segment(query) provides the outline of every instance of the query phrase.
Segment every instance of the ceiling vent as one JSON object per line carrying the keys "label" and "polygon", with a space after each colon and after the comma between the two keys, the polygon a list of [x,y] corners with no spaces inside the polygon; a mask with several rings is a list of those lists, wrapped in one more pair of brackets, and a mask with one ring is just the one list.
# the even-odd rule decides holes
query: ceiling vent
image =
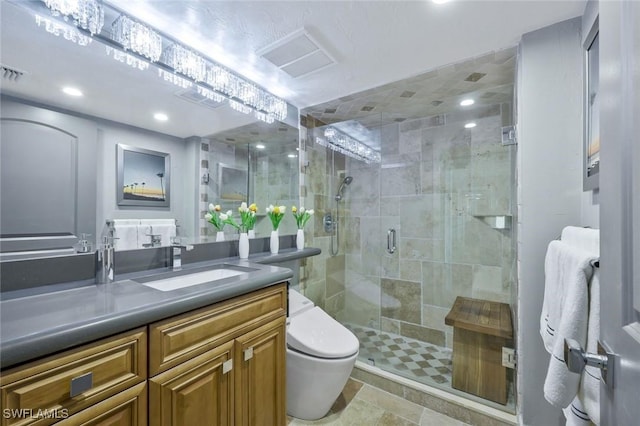
{"label": "ceiling vent", "polygon": [[175,93],[175,95],[190,102],[194,103],[211,108],[212,109],[218,108],[224,105],[224,102],[217,102],[206,97],[198,93],[196,86],[194,86],[183,90],[181,90]]}
{"label": "ceiling vent", "polygon": [[336,63],[336,62],[320,44],[304,29],[300,29],[269,45],[259,50],[257,54],[269,61],[294,78],[297,78],[318,71]]}
{"label": "ceiling vent", "polygon": [[0,65],[0,71],[4,80],[7,80],[17,82],[25,73],[24,71],[20,71],[20,70],[3,65]]}

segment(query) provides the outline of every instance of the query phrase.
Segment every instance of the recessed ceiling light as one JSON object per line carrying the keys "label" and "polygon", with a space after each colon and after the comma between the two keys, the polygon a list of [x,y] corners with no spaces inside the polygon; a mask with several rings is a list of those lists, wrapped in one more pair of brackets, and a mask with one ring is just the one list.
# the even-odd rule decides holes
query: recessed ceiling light
{"label": "recessed ceiling light", "polygon": [[469,122],[464,125],[465,128],[470,129],[476,127],[477,124],[474,122]]}
{"label": "recessed ceiling light", "polygon": [[154,119],[156,119],[158,121],[167,121],[168,119],[168,118],[167,114],[158,112],[154,114]]}
{"label": "recessed ceiling light", "polygon": [[265,149],[265,145],[261,144],[257,144],[256,147],[256,149]]}
{"label": "recessed ceiling light", "polygon": [[468,98],[469,99],[465,99],[460,102],[460,106],[469,106],[474,104],[476,102],[472,99]]}
{"label": "recessed ceiling light", "polygon": [[79,97],[83,96],[83,92],[78,89],[73,87],[64,87],[62,90],[64,93],[70,96]]}

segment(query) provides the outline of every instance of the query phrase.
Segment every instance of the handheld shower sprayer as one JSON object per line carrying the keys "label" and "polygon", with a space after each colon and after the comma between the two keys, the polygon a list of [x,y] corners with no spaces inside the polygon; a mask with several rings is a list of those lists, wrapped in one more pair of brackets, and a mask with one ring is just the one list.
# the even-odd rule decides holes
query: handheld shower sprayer
{"label": "handheld shower sprayer", "polygon": [[345,187],[351,184],[353,180],[353,177],[349,176],[347,176],[343,181],[340,186],[335,197],[335,201],[340,201],[342,198]]}

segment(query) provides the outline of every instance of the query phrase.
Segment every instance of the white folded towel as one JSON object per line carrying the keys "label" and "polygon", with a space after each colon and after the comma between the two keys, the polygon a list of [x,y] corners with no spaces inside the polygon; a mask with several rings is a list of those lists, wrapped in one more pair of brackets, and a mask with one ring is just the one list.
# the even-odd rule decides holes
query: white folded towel
{"label": "white folded towel", "polygon": [[561,241],[554,240],[549,245],[545,261],[545,289],[541,319],[541,334],[546,348],[551,354],[550,361],[544,386],[544,396],[552,405],[563,408],[569,405],[577,393],[581,375],[569,372],[564,362],[564,338],[574,339],[584,347],[586,343],[588,312],[588,284],[594,271],[591,263],[596,257],[585,251]]}
{"label": "white folded towel", "polygon": [[138,248],[138,224],[124,224],[114,223],[115,234],[115,238],[114,244],[115,250],[132,250]]}

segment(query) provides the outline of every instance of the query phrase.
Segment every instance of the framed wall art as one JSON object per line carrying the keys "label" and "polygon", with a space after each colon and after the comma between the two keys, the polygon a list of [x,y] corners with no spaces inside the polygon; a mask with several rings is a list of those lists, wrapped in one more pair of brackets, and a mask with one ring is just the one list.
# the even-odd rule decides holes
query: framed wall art
{"label": "framed wall art", "polygon": [[117,144],[117,205],[124,206],[170,207],[170,154],[125,145]]}

